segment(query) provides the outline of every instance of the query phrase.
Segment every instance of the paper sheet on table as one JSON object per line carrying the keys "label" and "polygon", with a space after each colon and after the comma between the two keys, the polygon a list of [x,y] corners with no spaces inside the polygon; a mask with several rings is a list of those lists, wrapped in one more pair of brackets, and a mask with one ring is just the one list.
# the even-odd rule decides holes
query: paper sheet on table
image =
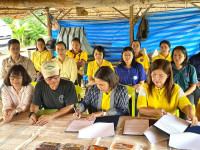
{"label": "paper sheet on table", "polygon": [[86,117],[85,119],[83,118],[78,120],[73,120],[70,125],[69,125],[65,131],[66,132],[77,132],[81,129],[91,125],[94,123],[94,120],[90,121],[86,120]]}
{"label": "paper sheet on table", "polygon": [[144,134],[151,143],[156,143],[169,139],[169,135],[165,133],[153,126],[149,127],[144,133]]}
{"label": "paper sheet on table", "polygon": [[132,119],[130,120],[125,120],[125,122],[123,134],[132,135],[143,135],[143,132],[147,129],[149,128],[149,120],[145,119]]}
{"label": "paper sheet on table", "polygon": [[178,134],[172,134],[170,135],[169,146],[174,148],[181,149],[199,150],[200,148],[200,135],[194,133],[184,132],[186,133]]}
{"label": "paper sheet on table", "polygon": [[190,124],[186,121],[169,113],[166,113],[168,114],[163,116],[153,125],[165,132],[169,134],[174,134],[183,133],[189,125]]}
{"label": "paper sheet on table", "polygon": [[92,125],[87,127],[80,130],[79,129],[79,133],[78,138],[95,138],[99,137],[112,136],[114,135],[114,124],[112,123],[95,123]]}

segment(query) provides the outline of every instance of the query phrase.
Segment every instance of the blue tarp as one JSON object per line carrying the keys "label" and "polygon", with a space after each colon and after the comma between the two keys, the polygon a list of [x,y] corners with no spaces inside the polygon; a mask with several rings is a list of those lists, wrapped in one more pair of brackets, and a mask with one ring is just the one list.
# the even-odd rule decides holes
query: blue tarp
{"label": "blue tarp", "polygon": [[[171,51],[176,46],[180,45],[185,46],[188,52],[189,56],[196,54],[199,50],[198,46],[200,42],[200,10],[197,8],[185,8],[187,9],[182,9],[170,11],[157,12],[153,13],[147,13],[146,19],[148,20],[149,24],[149,33],[148,37],[146,41],[142,42],[142,48],[147,48],[147,53],[159,48],[159,44],[161,40],[166,40],[170,41],[171,45]],[[60,27],[80,27],[84,26],[84,28],[86,33],[86,37],[90,45],[93,47],[97,45],[103,45],[106,51],[106,59],[113,62],[119,61],[121,57],[121,52],[124,46],[129,46],[129,21],[126,19],[115,19],[113,20],[65,20],[59,21]],[[134,37],[136,38],[138,28],[140,21],[134,26]],[[53,37],[57,38],[59,31],[53,31]]]}

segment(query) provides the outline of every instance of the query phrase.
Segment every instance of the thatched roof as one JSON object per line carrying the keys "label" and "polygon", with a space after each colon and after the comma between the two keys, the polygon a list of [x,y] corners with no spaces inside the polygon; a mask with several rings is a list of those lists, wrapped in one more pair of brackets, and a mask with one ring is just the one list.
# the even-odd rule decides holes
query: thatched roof
{"label": "thatched roof", "polygon": [[44,8],[48,7],[50,9],[50,13],[59,20],[62,19],[70,20],[71,19],[84,19],[92,20],[90,19],[101,20],[107,19],[128,18],[129,16],[129,6],[133,6],[133,15],[137,17],[139,13],[144,13],[147,8],[151,6],[148,12],[153,12],[171,10],[192,7],[196,7],[200,8],[200,1],[196,0],[179,0],[175,1],[169,0],[42,0],[0,0],[0,17],[10,17],[16,19],[16,18],[20,19],[25,17],[39,10],[44,10],[44,14],[46,13]]}

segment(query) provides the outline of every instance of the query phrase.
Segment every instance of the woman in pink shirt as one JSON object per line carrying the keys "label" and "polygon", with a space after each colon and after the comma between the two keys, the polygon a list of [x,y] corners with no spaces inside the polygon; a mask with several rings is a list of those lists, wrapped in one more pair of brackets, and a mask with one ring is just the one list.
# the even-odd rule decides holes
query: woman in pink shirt
{"label": "woman in pink shirt", "polygon": [[2,98],[3,108],[2,110],[4,122],[8,122],[11,121],[12,118],[19,113],[24,112],[29,108],[31,101],[34,89],[33,85],[29,83],[31,83],[31,79],[26,70],[22,65],[13,65],[8,72],[7,76],[5,77],[4,82],[5,86],[2,89]]}

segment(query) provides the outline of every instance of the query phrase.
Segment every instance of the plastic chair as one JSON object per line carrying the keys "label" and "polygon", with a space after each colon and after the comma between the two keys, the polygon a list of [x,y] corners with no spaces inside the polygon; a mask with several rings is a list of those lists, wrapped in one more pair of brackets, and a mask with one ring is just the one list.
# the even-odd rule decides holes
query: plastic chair
{"label": "plastic chair", "polygon": [[132,99],[132,107],[131,105],[132,109],[132,113],[131,111],[132,116],[135,116],[135,90],[131,87],[127,85],[125,85],[128,91],[128,95],[131,95]]}
{"label": "plastic chair", "polygon": [[84,99],[85,94],[84,91],[80,86],[76,85],[75,86],[76,92],[78,100],[79,102],[83,97]]}

